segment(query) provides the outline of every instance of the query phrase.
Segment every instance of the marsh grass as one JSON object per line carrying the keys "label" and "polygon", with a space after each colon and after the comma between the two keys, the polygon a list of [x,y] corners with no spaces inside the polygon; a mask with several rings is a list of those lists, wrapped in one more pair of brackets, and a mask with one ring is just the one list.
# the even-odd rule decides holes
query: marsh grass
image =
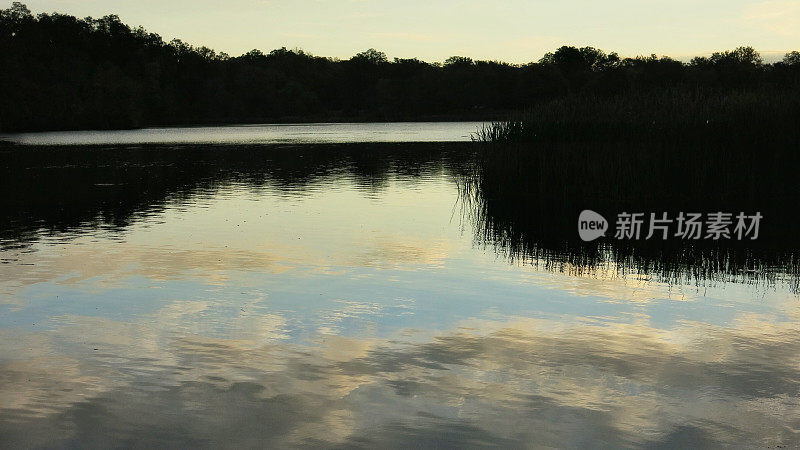
{"label": "marsh grass", "polygon": [[540,104],[509,120],[490,123],[477,130],[472,136],[474,141],[500,143],[573,142],[631,142],[718,143],[737,142],[743,138],[751,142],[796,141],[800,132],[800,92],[763,90],[746,92],[704,93],[698,91],[670,90],[659,93],[622,95],[613,97],[583,96],[567,97]]}

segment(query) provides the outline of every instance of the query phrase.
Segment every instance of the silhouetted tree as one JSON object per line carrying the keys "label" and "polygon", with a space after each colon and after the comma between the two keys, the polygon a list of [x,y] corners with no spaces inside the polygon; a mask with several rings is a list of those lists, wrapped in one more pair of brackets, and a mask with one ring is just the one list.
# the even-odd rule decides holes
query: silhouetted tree
{"label": "silhouetted tree", "polygon": [[793,52],[786,53],[782,61],[782,63],[789,66],[793,66],[800,65],[800,52],[796,51],[791,51]]}
{"label": "silhouetted tree", "polygon": [[443,63],[444,67],[471,67],[474,63],[472,59],[468,57],[458,56],[452,56],[448,58]]}
{"label": "silhouetted tree", "polygon": [[351,61],[356,62],[362,62],[376,65],[389,62],[385,53],[376,50],[371,48],[363,52],[358,53],[351,58]]}
{"label": "silhouetted tree", "polygon": [[756,51],[749,46],[694,59],[688,64],[655,55],[626,58],[591,47],[563,46],[532,63],[517,65],[453,55],[442,64],[410,59],[388,59],[386,54],[372,48],[344,60],[318,57],[297,49],[280,48],[265,53],[257,48],[236,57],[174,39],[168,42],[141,27],[131,28],[116,15],[81,19],[58,13],[33,15],[24,4],[16,2],[0,12],[0,130],[26,130],[135,127],[151,125],[312,120],[412,120],[425,118],[488,119],[566,95],[610,96],[633,93],[644,94],[657,90],[796,89],[800,83],[800,52],[789,52],[780,63],[766,65]]}

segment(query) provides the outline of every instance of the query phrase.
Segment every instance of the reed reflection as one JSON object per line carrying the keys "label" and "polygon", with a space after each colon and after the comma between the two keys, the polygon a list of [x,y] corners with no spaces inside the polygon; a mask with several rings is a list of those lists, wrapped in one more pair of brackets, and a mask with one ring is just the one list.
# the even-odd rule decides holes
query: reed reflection
{"label": "reed reflection", "polygon": [[[506,258],[576,275],[645,277],[676,284],[704,285],[719,282],[783,284],[798,292],[800,270],[796,256],[800,241],[796,226],[800,217],[790,205],[799,200],[793,181],[796,156],[781,158],[779,167],[774,159],[757,157],[752,151],[747,158],[740,158],[747,150],[733,147],[710,149],[703,148],[675,150],[673,144],[642,143],[638,144],[590,144],[573,142],[569,143],[505,144],[482,145],[474,172],[464,179],[461,188],[465,216],[475,225],[475,237],[478,242],[489,243]],[[646,229],[638,240],[617,240],[612,230],[605,238],[588,243],[580,241],[577,231],[577,217],[585,209],[597,210],[613,225],[618,213],[627,211],[649,213],[675,218],[682,212],[759,211],[765,219],[758,240],[687,240],[671,235],[666,239],[645,240]],[[762,154],[783,153],[784,149],[765,144]],[[771,173],[770,179],[760,178],[759,173]]]}
{"label": "reed reflection", "polygon": [[[541,190],[505,167],[492,170],[480,146],[415,144],[411,145],[287,147],[188,147],[4,149],[3,177],[21,194],[0,199],[9,219],[2,227],[0,296],[0,447],[126,446],[131,445],[225,447],[257,446],[400,447],[421,444],[447,446],[702,446],[717,445],[775,446],[796,444],[800,318],[794,285],[780,283],[781,258],[794,252],[793,240],[767,240],[749,250],[777,272],[765,279],[719,278],[737,268],[709,264],[720,251],[741,252],[738,248],[657,249],[577,243],[573,209],[585,207],[580,195],[594,187],[571,184],[543,169]],[[701,289],[662,274],[695,274]]]}
{"label": "reed reflection", "polygon": [[[650,277],[677,284],[700,284],[708,282],[787,283],[797,290],[798,270],[794,250],[800,246],[795,228],[796,212],[786,206],[798,199],[791,180],[790,162],[768,182],[752,177],[736,177],[746,165],[708,162],[688,173],[650,169],[638,173],[625,164],[649,165],[648,161],[626,162],[620,157],[631,154],[630,148],[620,152],[611,145],[556,144],[532,150],[523,146],[478,147],[467,144],[359,144],[303,146],[272,146],[86,147],[69,149],[4,147],[3,179],[16,195],[3,197],[0,205],[7,219],[0,231],[4,248],[25,247],[43,236],[67,238],[102,229],[114,234],[172,208],[213,198],[220,191],[235,185],[256,193],[298,198],[346,184],[378,199],[390,177],[414,190],[415,180],[446,176],[460,185],[460,207],[464,230],[473,230],[478,246],[489,245],[510,261],[531,263],[544,269],[591,276],[615,275]],[[610,238],[587,244],[578,240],[574,223],[578,212],[589,207],[612,219],[618,211],[749,210],[763,212],[765,223],[758,241],[686,242],[674,238],[664,242],[618,242]],[[391,244],[385,251],[409,256],[413,249]],[[669,163],[681,167],[681,161]]]}

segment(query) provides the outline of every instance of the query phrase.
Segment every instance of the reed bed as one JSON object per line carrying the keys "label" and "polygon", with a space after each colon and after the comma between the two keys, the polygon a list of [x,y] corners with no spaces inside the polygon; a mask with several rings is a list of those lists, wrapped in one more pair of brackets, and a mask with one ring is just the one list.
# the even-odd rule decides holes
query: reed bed
{"label": "reed bed", "polygon": [[472,136],[475,141],[501,143],[523,143],[568,141],[573,142],[637,142],[646,141],[688,143],[697,142],[726,143],[745,139],[752,142],[770,141],[795,142],[800,134],[800,92],[760,90],[747,92],[705,93],[697,91],[667,91],[656,94],[634,94],[611,97],[587,96],[570,96],[537,105],[509,120],[493,122],[478,129]]}

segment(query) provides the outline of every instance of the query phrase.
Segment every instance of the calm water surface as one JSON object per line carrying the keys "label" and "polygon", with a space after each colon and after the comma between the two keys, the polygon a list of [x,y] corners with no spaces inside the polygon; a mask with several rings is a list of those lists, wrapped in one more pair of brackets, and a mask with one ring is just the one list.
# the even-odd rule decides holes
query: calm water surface
{"label": "calm water surface", "polygon": [[477,241],[458,191],[465,150],[395,145],[389,149],[367,146],[313,150],[298,147],[252,148],[240,159],[224,148],[199,150],[100,149],[36,165],[36,156],[8,165],[4,172],[19,194],[5,199],[0,263],[0,445],[5,446],[217,446],[226,447],[321,446],[325,447],[498,446],[796,446],[800,440],[800,300],[782,284],[708,283],[700,286],[663,284],[636,273],[622,278],[612,271],[577,276],[507,261],[489,242]]}
{"label": "calm water surface", "polygon": [[253,144],[300,143],[392,142],[447,142],[470,141],[470,134],[475,132],[482,123],[474,122],[400,122],[396,123],[327,123],[305,124],[269,124],[197,127],[153,128],[126,130],[46,132],[0,135],[0,140],[26,145],[100,145],[123,144],[172,144],[176,143]]}

